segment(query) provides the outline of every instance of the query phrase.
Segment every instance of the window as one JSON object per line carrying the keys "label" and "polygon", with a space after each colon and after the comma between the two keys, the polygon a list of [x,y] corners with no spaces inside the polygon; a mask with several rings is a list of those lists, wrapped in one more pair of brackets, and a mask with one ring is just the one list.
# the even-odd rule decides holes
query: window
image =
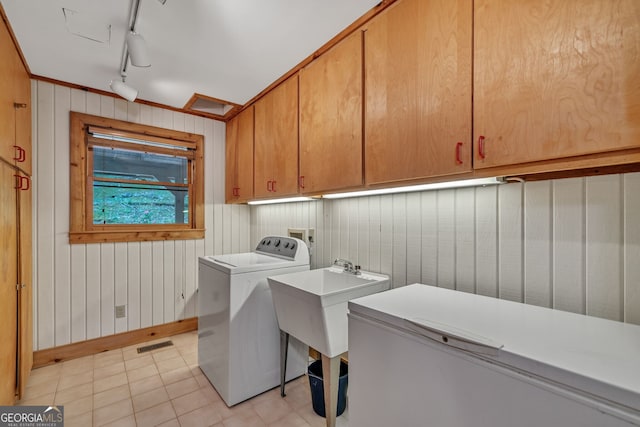
{"label": "window", "polygon": [[70,243],[190,239],[204,238],[203,136],[71,112],[71,150],[70,157],[71,178]]}

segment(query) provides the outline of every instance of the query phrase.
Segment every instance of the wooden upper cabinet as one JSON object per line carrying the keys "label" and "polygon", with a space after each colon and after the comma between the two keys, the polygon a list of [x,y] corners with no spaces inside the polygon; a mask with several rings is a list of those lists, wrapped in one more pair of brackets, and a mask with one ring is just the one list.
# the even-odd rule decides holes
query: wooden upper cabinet
{"label": "wooden upper cabinet", "polygon": [[474,120],[475,167],[480,168],[527,163],[640,147],[640,3],[636,0],[568,0],[543,2],[536,0],[475,0]]}
{"label": "wooden upper cabinet", "polygon": [[254,107],[250,106],[232,119],[226,123],[226,170],[225,189],[227,203],[236,203],[245,202],[253,198],[253,187],[254,183],[253,176],[254,122]]}
{"label": "wooden upper cabinet", "polygon": [[0,66],[0,157],[13,164],[15,155],[15,121],[14,92],[15,83],[14,79],[15,71],[15,63],[14,56],[17,56],[13,42],[8,29],[2,21],[0,24],[0,51],[1,55]]}
{"label": "wooden upper cabinet", "polygon": [[0,63],[0,156],[22,170],[31,176],[31,117],[30,78],[24,66],[6,25],[0,25],[0,51],[2,59]]}
{"label": "wooden upper cabinet", "polygon": [[25,68],[19,55],[16,52],[14,63],[15,82],[14,89],[15,134],[15,144],[14,151],[15,165],[28,175],[32,175],[32,146],[31,123],[31,85],[30,78]]}
{"label": "wooden upper cabinet", "polygon": [[363,185],[362,142],[363,75],[362,70],[362,31],[356,31],[299,72],[300,87],[300,192],[306,194],[316,194],[326,191],[357,187]]}
{"label": "wooden upper cabinet", "polygon": [[400,0],[373,19],[364,27],[365,111],[365,182],[371,184],[408,180],[471,172],[472,54],[472,2],[468,0]]}
{"label": "wooden upper cabinet", "polygon": [[254,186],[254,197],[259,198],[274,198],[294,195],[298,194],[298,78],[296,74],[272,90],[254,104],[255,109]]}

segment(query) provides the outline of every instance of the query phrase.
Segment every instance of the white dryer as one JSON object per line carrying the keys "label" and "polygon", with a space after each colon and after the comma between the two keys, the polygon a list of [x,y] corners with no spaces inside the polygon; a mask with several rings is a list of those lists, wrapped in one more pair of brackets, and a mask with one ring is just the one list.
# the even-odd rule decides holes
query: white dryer
{"label": "white dryer", "polygon": [[[307,246],[302,240],[279,236],[269,236],[262,239],[253,252],[199,257],[198,319],[198,361],[201,369],[229,407],[280,385],[280,333],[267,277],[287,273],[309,270],[309,254]],[[287,381],[304,375],[308,362],[308,346],[292,338],[289,343],[287,365]]]}

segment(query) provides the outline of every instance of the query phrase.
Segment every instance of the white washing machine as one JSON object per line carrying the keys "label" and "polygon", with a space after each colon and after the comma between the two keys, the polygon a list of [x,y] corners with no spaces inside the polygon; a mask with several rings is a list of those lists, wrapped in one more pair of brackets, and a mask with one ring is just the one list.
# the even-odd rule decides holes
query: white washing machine
{"label": "white washing machine", "polygon": [[[302,240],[279,236],[269,236],[262,239],[253,252],[199,257],[198,335],[198,361],[201,369],[229,407],[280,385],[280,333],[267,277],[310,269],[308,247]],[[289,343],[286,373],[288,381],[304,374],[308,363],[308,346],[292,338]]]}

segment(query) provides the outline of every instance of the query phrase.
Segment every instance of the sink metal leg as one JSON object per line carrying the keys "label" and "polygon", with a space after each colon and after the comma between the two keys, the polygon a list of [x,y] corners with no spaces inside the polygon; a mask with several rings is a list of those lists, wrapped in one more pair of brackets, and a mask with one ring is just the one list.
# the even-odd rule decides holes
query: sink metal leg
{"label": "sink metal leg", "polygon": [[288,354],[289,334],[281,330],[280,331],[280,365],[281,383],[280,388],[281,398],[286,396],[285,392],[286,372],[287,358]]}
{"label": "sink metal leg", "polygon": [[338,391],[341,355],[332,358],[328,357],[323,354],[322,359],[323,380],[326,423],[326,427],[335,427],[336,423]]}

